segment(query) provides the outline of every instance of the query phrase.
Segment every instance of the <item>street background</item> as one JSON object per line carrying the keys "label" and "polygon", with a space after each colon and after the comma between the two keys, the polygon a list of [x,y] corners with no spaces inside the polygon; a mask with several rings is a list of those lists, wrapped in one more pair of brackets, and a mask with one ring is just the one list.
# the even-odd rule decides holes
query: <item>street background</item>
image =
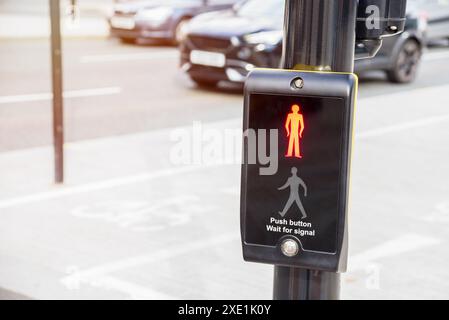
{"label": "street background", "polygon": [[[170,163],[171,135],[175,129],[191,130],[193,122],[200,122],[204,129],[239,129],[242,122],[242,92],[233,85],[209,90],[198,88],[179,69],[178,48],[163,45],[149,46],[126,44],[109,37],[104,15],[112,1],[83,1],[88,26],[64,32],[63,56],[64,64],[66,155],[66,183],[62,187],[53,185],[53,169],[50,49],[46,0],[39,6],[4,0],[0,2],[0,289],[0,298],[65,299],[271,299],[273,266],[244,263],[241,254],[239,224],[240,166],[218,164],[177,166]],[[449,299],[449,182],[449,110],[449,44],[443,43],[425,51],[418,79],[410,85],[392,85],[378,72],[362,75],[357,110],[351,195],[349,272],[343,276],[342,299]],[[28,18],[35,26],[30,33],[22,27],[11,27],[10,20],[19,25]]]}

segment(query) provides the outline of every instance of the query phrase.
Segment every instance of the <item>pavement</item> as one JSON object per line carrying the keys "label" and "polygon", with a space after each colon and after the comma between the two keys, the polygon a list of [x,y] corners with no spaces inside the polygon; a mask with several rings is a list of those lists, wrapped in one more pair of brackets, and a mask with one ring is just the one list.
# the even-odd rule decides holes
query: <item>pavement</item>
{"label": "pavement", "polygon": [[[68,141],[66,145],[66,183],[62,186],[53,185],[53,155],[51,146],[49,85],[48,81],[35,81],[47,77],[46,64],[27,63],[27,48],[34,47],[34,61],[46,57],[46,44],[10,43],[0,50],[0,59],[10,59],[17,63],[0,66],[0,83],[0,131],[0,288],[35,299],[271,299],[273,266],[246,263],[242,261],[239,234],[239,144],[234,147],[233,161],[223,163],[220,154],[210,154],[211,142],[205,139],[199,147],[201,161],[180,163],[175,151],[181,148],[192,150],[191,140],[177,141],[178,136],[193,137],[195,127],[223,138],[226,132],[240,130],[243,97],[236,91],[205,91],[197,88],[177,70],[175,48],[126,46],[114,41],[78,41],[66,43],[66,117]],[[449,240],[448,161],[449,84],[449,52],[443,48],[427,52],[419,79],[413,85],[397,86],[384,82],[380,74],[367,75],[362,81],[356,119],[356,136],[352,176],[350,236],[350,271],[343,276],[342,295],[343,299],[447,299],[449,290],[448,271],[449,252],[446,247]]]}
{"label": "pavement", "polygon": [[31,300],[30,298],[16,293],[11,291],[0,288],[0,300]]}

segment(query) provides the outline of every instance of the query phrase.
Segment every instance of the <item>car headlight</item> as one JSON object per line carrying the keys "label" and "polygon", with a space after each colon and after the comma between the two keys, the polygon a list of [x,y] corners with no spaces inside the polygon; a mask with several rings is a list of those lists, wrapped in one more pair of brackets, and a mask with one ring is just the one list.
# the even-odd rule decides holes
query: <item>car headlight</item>
{"label": "car headlight", "polygon": [[179,40],[182,41],[186,40],[187,37],[189,33],[189,22],[187,21],[183,22],[181,22],[179,30]]}
{"label": "car headlight", "polygon": [[281,31],[266,31],[264,32],[260,32],[247,35],[244,38],[247,43],[251,44],[255,44],[276,45],[280,42],[282,41],[283,36],[283,32]]}
{"label": "car headlight", "polygon": [[159,8],[140,10],[135,18],[140,21],[144,21],[154,27],[157,27],[161,25],[167,21],[172,14],[173,13],[173,9],[169,7],[159,7]]}

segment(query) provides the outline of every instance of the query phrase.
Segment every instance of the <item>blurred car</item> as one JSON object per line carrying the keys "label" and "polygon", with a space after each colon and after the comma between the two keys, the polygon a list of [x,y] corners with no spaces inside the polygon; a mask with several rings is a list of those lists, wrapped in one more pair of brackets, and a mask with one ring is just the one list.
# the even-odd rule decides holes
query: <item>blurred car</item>
{"label": "blurred car", "polygon": [[118,37],[126,41],[137,41],[141,42],[158,40],[163,41],[178,42],[180,31],[185,23],[193,17],[201,13],[230,8],[239,0],[148,0],[146,1],[133,1],[118,3],[114,6],[113,14],[109,19],[110,29],[111,35]]}
{"label": "blurred car", "polygon": [[426,37],[429,41],[433,41],[443,39],[449,39],[449,0],[408,0],[408,6],[410,9],[415,11],[419,14],[423,15],[427,18],[428,22]]}
{"label": "blurred car", "polygon": [[[181,55],[181,67],[197,85],[212,86],[221,81],[244,82],[249,71],[256,67],[279,68],[282,51],[282,45],[284,9],[284,0],[250,0],[230,10],[200,15],[193,19],[184,29],[183,40],[180,47]],[[414,81],[422,54],[424,40],[423,36],[426,25],[424,18],[409,16],[405,33],[393,37],[385,38],[382,48],[375,58],[356,61],[356,72],[371,70],[384,70],[391,81],[402,83]]]}

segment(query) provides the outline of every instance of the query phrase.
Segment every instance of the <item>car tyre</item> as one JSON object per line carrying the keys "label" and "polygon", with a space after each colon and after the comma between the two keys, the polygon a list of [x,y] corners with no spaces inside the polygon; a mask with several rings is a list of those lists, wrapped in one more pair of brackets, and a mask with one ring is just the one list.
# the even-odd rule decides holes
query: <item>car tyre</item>
{"label": "car tyre", "polygon": [[395,59],[394,65],[392,69],[387,71],[387,76],[390,81],[396,83],[410,83],[414,81],[416,77],[421,59],[422,55],[422,49],[420,44],[415,40],[409,38],[402,46],[400,50]]}
{"label": "car tyre", "polygon": [[120,41],[125,44],[134,44],[136,43],[136,39],[130,38],[120,38]]}
{"label": "car tyre", "polygon": [[217,86],[219,81],[195,77],[191,76],[191,80],[199,87],[208,88],[212,88]]}

